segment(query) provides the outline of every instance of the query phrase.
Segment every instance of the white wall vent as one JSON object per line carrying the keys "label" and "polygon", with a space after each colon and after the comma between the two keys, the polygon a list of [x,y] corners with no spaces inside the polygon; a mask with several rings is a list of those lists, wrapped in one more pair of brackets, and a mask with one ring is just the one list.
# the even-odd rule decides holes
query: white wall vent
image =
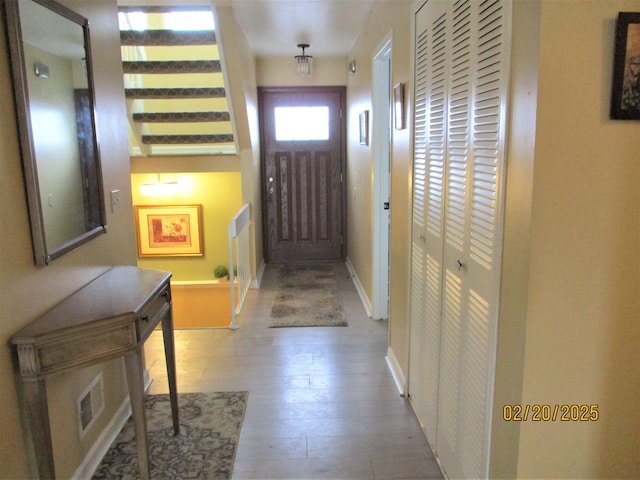
{"label": "white wall vent", "polygon": [[77,410],[80,438],[83,438],[89,428],[93,425],[104,409],[104,396],[103,373],[101,370],[77,400]]}

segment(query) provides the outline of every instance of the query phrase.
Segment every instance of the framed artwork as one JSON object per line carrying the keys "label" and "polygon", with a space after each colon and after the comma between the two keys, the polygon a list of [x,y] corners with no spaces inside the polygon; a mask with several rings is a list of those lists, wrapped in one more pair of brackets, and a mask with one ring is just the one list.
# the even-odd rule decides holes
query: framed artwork
{"label": "framed artwork", "polygon": [[612,119],[623,119],[640,120],[640,12],[619,12],[616,28],[614,59],[614,69],[610,115]]}
{"label": "framed artwork", "polygon": [[405,117],[404,94],[404,83],[398,83],[393,90],[393,94],[395,129],[400,130],[406,128],[405,123]]}
{"label": "framed artwork", "polygon": [[162,206],[148,206],[135,206],[135,214],[138,243],[138,257],[173,256],[203,256],[202,217],[202,205]]}
{"label": "framed artwork", "polygon": [[360,113],[359,118],[359,125],[360,145],[369,145],[369,111],[365,110]]}

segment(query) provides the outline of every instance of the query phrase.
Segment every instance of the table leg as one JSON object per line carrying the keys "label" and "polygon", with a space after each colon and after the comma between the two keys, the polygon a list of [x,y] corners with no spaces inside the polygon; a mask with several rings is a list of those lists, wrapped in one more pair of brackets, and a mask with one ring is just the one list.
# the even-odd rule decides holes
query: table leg
{"label": "table leg", "polygon": [[36,380],[18,382],[19,390],[19,394],[21,398],[20,407],[27,426],[27,441],[28,447],[33,454],[36,462],[38,477],[42,479],[55,479],[55,473],[53,452],[48,411],[48,405],[45,380]]}
{"label": "table leg", "polygon": [[141,361],[140,346],[135,351],[125,356],[125,362],[132,414],[135,430],[135,437],[138,449],[139,464],[140,476],[142,480],[149,480],[150,476],[147,430],[143,373],[143,367]]}
{"label": "table leg", "polygon": [[175,364],[175,348],[172,311],[170,308],[162,318],[162,326],[164,346],[168,380],[174,432],[175,435],[178,435],[180,430],[177,391],[177,384]]}

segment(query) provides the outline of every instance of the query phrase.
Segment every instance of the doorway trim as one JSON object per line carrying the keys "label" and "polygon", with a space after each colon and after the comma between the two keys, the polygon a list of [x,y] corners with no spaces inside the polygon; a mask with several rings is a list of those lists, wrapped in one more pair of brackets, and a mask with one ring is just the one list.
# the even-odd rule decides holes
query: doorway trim
{"label": "doorway trim", "polygon": [[373,58],[372,121],[373,184],[373,207],[372,272],[373,276],[372,287],[372,319],[389,319],[389,247],[390,225],[390,207],[383,206],[390,203],[391,147],[392,138],[391,129],[391,87],[392,35],[390,31],[381,42]]}

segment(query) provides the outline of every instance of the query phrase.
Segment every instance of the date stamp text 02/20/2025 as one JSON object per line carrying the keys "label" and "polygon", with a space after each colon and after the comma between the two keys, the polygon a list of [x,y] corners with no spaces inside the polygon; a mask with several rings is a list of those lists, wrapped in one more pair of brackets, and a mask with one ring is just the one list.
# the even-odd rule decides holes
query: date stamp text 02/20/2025
{"label": "date stamp text 02/20/2025", "polygon": [[561,421],[565,422],[586,421],[597,421],[599,417],[598,405],[557,404],[553,405],[539,404],[528,404],[524,405],[504,405],[503,410],[503,421]]}

